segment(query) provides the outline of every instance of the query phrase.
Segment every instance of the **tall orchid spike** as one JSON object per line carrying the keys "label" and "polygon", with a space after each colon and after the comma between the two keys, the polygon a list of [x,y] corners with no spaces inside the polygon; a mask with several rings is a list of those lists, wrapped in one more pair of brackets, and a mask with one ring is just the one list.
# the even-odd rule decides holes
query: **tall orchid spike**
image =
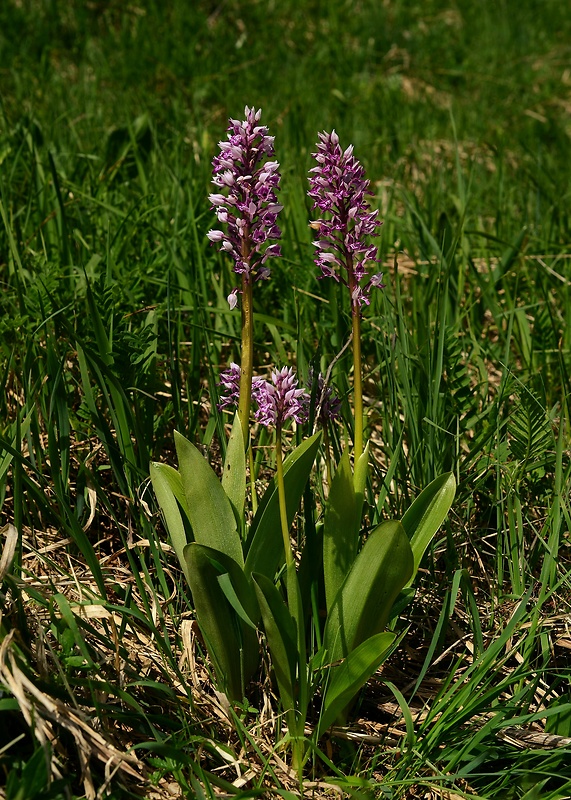
{"label": "tall orchid spike", "polygon": [[359,309],[365,304],[369,304],[372,287],[383,288],[382,272],[368,276],[368,264],[378,262],[376,245],[368,243],[367,238],[376,236],[381,223],[378,219],[378,210],[371,210],[365,197],[372,194],[362,164],[354,157],[352,144],[342,151],[338,136],[334,130],[330,133],[320,133],[317,149],[313,156],[317,163],[310,171],[308,196],[314,201],[312,208],[317,210],[326,217],[311,223],[311,227],[318,231],[319,238],[314,242],[317,252],[315,261],[321,270],[321,277],[331,277],[347,286],[350,292],[352,306]]}
{"label": "tall orchid spike", "polygon": [[279,163],[274,160],[274,138],[268,135],[267,127],[260,125],[261,111],[245,106],[245,121],[230,119],[227,131],[227,140],[219,143],[220,152],[213,160],[213,183],[219,191],[208,196],[223,228],[210,230],[207,235],[211,243],[219,243],[221,250],[229,254],[234,262],[234,272],[241,276],[241,285],[233,289],[228,298],[229,308],[234,309],[241,293],[241,314],[242,324],[238,414],[242,426],[245,450],[249,445],[249,424],[252,390],[253,360],[253,285],[255,281],[268,279],[270,275],[268,260],[281,255],[280,246],[275,242],[282,236],[276,220],[283,207],[278,203],[276,193],[280,183]]}
{"label": "tall orchid spike", "polygon": [[[268,135],[268,127],[259,124],[262,110],[245,107],[245,121],[230,119],[227,131],[227,140],[219,143],[220,152],[213,160],[213,184],[219,191],[209,195],[209,199],[223,228],[210,230],[207,234],[209,240],[220,245],[220,249],[230,255],[234,262],[234,272],[244,277],[248,283],[268,279],[270,275],[268,259],[282,255],[279,244],[274,243],[282,237],[276,220],[283,206],[278,203],[276,194],[280,182],[279,163],[274,160],[274,137]],[[232,309],[237,305],[239,289],[235,288],[227,298]]]}
{"label": "tall orchid spike", "polygon": [[378,211],[372,211],[365,197],[372,194],[363,167],[353,154],[352,144],[342,151],[338,136],[334,130],[330,133],[320,133],[316,151],[313,155],[318,165],[310,170],[308,195],[313,201],[313,207],[326,217],[317,221],[318,240],[314,242],[317,252],[316,262],[321,270],[321,277],[330,277],[348,287],[351,302],[353,343],[354,379],[354,454],[356,462],[363,453],[363,400],[361,366],[361,307],[370,303],[370,294],[373,287],[383,288],[382,273],[368,274],[368,264],[378,262],[376,245],[368,243],[368,238],[376,235],[379,226]]}

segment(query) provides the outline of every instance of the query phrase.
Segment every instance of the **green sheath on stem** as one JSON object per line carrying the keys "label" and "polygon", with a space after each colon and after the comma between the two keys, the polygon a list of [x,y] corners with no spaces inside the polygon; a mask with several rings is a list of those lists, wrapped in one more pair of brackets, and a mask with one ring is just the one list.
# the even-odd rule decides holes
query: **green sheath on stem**
{"label": "green sheath on stem", "polygon": [[293,562],[293,556],[289,536],[289,528],[287,518],[287,513],[284,478],[281,441],[281,426],[276,427],[276,465],[281,526],[283,539],[286,565],[288,569]]}
{"label": "green sheath on stem", "polygon": [[357,463],[363,452],[363,408],[361,362],[361,327],[360,308],[359,304],[354,298],[355,291],[358,287],[353,268],[353,260],[348,253],[346,265],[348,276],[348,287],[350,292],[351,302],[354,371],[354,463]]}
{"label": "green sheath on stem", "polygon": [[242,287],[242,333],[241,356],[240,391],[238,412],[244,438],[244,449],[248,450],[249,438],[249,423],[253,368],[253,298],[252,283],[248,276],[244,273]]}
{"label": "green sheath on stem", "polygon": [[353,348],[354,370],[354,462],[356,464],[363,452],[363,405],[362,386],[361,363],[361,340],[360,311],[358,305],[353,305],[352,312]]}

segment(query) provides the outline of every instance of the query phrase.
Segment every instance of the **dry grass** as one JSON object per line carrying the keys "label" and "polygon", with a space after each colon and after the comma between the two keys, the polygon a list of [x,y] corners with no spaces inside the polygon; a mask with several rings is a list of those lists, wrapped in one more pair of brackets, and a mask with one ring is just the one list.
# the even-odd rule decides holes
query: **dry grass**
{"label": "dry grass", "polygon": [[[3,626],[6,631],[0,650],[0,681],[17,701],[29,735],[46,748],[53,780],[76,768],[84,796],[90,800],[104,797],[109,786],[117,783],[142,796],[164,800],[185,795],[179,784],[166,774],[160,775],[133,746],[148,739],[123,713],[116,722],[116,713],[129,707],[108,689],[120,690],[134,702],[142,701],[147,690],[138,681],[162,683],[169,690],[162,699],[155,691],[151,705],[159,704],[160,715],[186,721],[191,730],[201,730],[200,744],[192,753],[199,767],[226,780],[236,790],[254,785],[280,786],[295,794],[299,792],[298,778],[286,764],[284,753],[276,745],[283,733],[272,688],[267,682],[253,686],[252,700],[258,712],[246,714],[248,735],[223,696],[215,692],[196,624],[191,611],[183,611],[175,624],[163,613],[174,598],[175,586],[180,577],[172,563],[169,546],[163,545],[165,566],[173,581],[173,595],[165,598],[149,587],[153,625],[167,625],[163,630],[179,659],[176,671],[168,664],[163,647],[151,630],[122,614],[116,588],[129,589],[132,605],[144,616],[145,608],[123,547],[103,539],[107,553],[102,558],[109,595],[107,602],[101,601],[89,572],[79,557],[70,555],[69,543],[55,532],[23,531],[22,579],[10,578],[4,600]],[[383,683],[389,679],[404,693],[410,692],[421,669],[434,631],[427,623],[438,618],[438,591],[423,591],[409,619],[410,629],[405,644],[367,689],[358,717],[349,728],[337,729],[321,744],[327,757],[334,762],[343,739],[359,747],[362,759],[367,762],[382,750],[384,767],[373,772],[373,780],[383,781],[401,757],[407,734],[406,719]],[[474,649],[468,612],[458,603],[450,622],[446,645],[419,686],[410,709],[416,727],[421,726],[454,665],[455,681],[462,682],[462,674],[473,663]],[[83,669],[66,667],[61,638],[55,635],[55,594],[65,598],[88,651]],[[551,749],[570,746],[569,738],[547,734],[540,720],[524,727],[513,726],[502,729],[502,740],[511,747]],[[541,619],[539,625],[561,667],[570,661],[571,633],[568,614],[555,614]],[[304,797],[344,797],[342,789],[318,776],[323,769],[315,762],[316,773],[304,785]],[[504,664],[497,678],[506,677],[521,664],[520,637],[507,642]],[[8,575],[18,538],[14,527],[6,528],[0,570]],[[539,677],[532,713],[548,707],[555,694]],[[500,631],[516,606],[506,602],[494,611],[495,624]],[[408,789],[406,798],[455,797],[441,790]],[[492,619],[484,574],[479,609],[481,619]],[[31,641],[24,643],[16,623],[23,608]],[[492,715],[470,719],[470,729],[474,734]],[[484,645],[493,641],[498,632],[492,627],[485,632]],[[132,547],[140,553],[149,545],[146,541],[134,541]],[[90,660],[91,687],[81,681]],[[215,796],[230,797],[228,791],[219,787]]]}

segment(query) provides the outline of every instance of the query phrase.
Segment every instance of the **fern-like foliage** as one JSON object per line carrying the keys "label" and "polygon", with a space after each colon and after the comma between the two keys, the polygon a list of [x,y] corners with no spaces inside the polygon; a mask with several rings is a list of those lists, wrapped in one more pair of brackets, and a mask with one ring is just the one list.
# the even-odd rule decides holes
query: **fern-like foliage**
{"label": "fern-like foliage", "polygon": [[554,410],[549,410],[538,394],[527,386],[518,381],[514,380],[514,390],[512,396],[512,410],[509,416],[507,428],[510,454],[519,463],[519,467],[522,473],[548,470],[554,458],[555,440],[553,428],[554,416]]}
{"label": "fern-like foliage", "polygon": [[465,336],[457,334],[453,328],[447,328],[444,346],[443,361],[444,370],[443,381],[447,398],[447,411],[453,420],[460,419],[461,423],[460,428],[464,428],[463,420],[472,418],[479,409],[480,403],[479,388],[474,383],[467,366],[471,344]]}

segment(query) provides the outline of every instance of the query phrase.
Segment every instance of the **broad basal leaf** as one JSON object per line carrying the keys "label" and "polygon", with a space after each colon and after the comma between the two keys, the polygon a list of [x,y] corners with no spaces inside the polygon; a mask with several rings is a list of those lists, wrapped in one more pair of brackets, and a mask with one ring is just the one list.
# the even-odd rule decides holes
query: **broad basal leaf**
{"label": "broad basal leaf", "polygon": [[328,615],[324,633],[324,645],[332,663],[345,657],[367,639],[383,631],[387,623],[393,602],[412,574],[414,561],[412,552],[404,529],[400,522],[388,521],[378,526],[372,531],[359,554]]}
{"label": "broad basal leaf", "polygon": [[354,479],[350,462],[348,449],[345,449],[333,478],[326,507],[323,534],[323,563],[326,601],[326,608],[330,609],[337,594],[348,574],[356,557],[358,546],[358,534],[355,523],[357,502],[356,501]]}
{"label": "broad basal leaf", "polygon": [[242,428],[238,414],[236,414],[227,447],[222,478],[222,486],[233,507],[238,520],[243,519],[246,489],[246,458]]}
{"label": "broad basal leaf", "polygon": [[[221,688],[232,700],[241,700],[244,695],[244,690],[258,664],[259,658],[259,648],[257,636],[249,620],[256,619],[259,612],[252,587],[246,579],[242,567],[224,553],[194,542],[184,547],[184,556],[187,565],[190,586],[197,615],[197,619]],[[248,620],[241,619],[232,606],[235,597]],[[229,592],[228,583],[233,591]]]}
{"label": "broad basal leaf", "polygon": [[226,554],[239,564],[243,564],[242,546],[232,506],[216,474],[207,461],[195,446],[179,433],[175,431],[175,442],[179,463],[179,469],[184,493],[187,503],[188,513],[195,541]]}
{"label": "broad basal leaf", "polygon": [[409,583],[411,583],[417,571],[425,551],[440,526],[446,517],[453,501],[456,489],[456,483],[453,473],[445,473],[434,480],[420,494],[406,512],[401,521],[410,543],[414,558],[414,568]]}
{"label": "broad basal leaf", "polygon": [[188,581],[188,570],[184,555],[184,548],[188,542],[183,519],[181,513],[181,507],[188,516],[188,509],[182,486],[182,481],[179,472],[169,465],[151,461],[150,470],[150,475],[153,488],[163,515],[169,536],[184,573]]}
{"label": "broad basal leaf", "polygon": [[329,728],[348,706],[365,683],[381,665],[396,637],[395,633],[383,632],[375,635],[366,640],[348,654],[341,664],[331,667],[322,706],[322,711],[318,726],[317,739]]}

